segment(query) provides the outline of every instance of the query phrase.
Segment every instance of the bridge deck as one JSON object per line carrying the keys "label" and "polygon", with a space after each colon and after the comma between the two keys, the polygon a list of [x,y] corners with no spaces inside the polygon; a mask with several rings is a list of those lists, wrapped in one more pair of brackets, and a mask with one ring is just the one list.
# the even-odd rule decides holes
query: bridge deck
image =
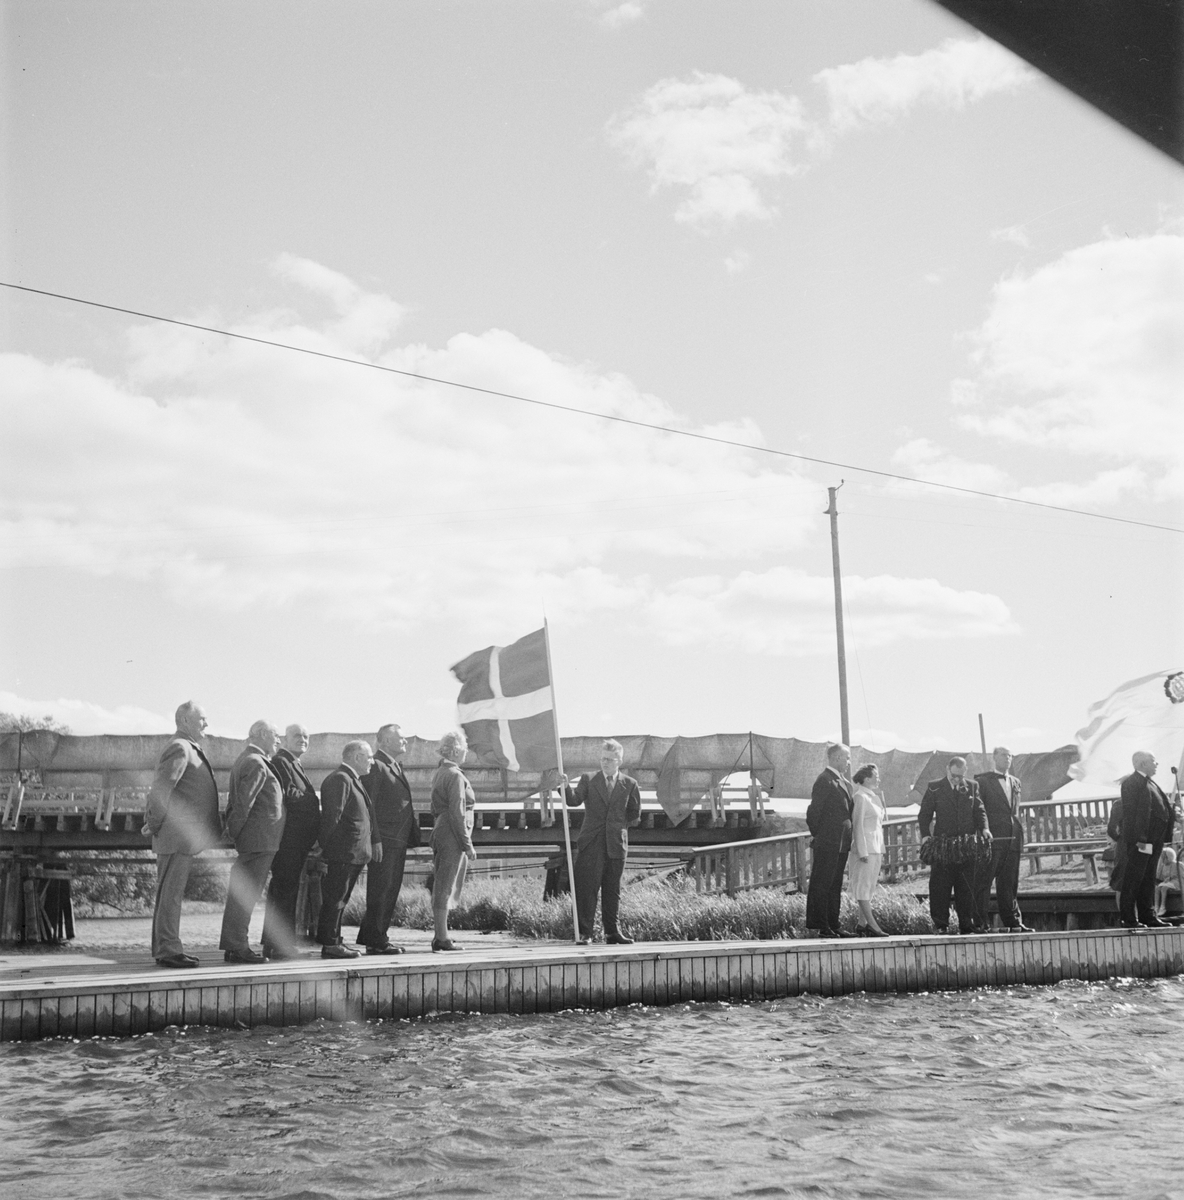
{"label": "bridge deck", "polygon": [[61,973],[39,979],[14,977],[13,955],[0,971],[0,1040],[134,1035],[181,1024],[242,1028],[343,1020],[415,1018],[432,1013],[525,1013],[708,1001],[753,1001],[810,993],[829,996],[861,991],[901,993],[1128,977],[1152,978],[1184,972],[1184,928],[1147,931],[1108,930],[987,936],[742,942],[643,943],[628,947],[544,945],[469,948],[450,955],[419,950],[392,958],[361,958],[345,963],[312,959],[250,967],[221,965],[178,971],[93,964],[70,967],[64,955]]}

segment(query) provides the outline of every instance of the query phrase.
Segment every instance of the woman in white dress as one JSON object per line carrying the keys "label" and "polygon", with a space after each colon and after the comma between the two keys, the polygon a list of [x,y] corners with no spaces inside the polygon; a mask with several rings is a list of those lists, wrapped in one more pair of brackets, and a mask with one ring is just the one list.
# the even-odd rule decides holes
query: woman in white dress
{"label": "woman in white dress", "polygon": [[872,910],[871,899],[879,878],[884,845],[882,828],[886,813],[886,806],[879,793],[879,774],[876,765],[868,765],[859,769],[854,776],[855,789],[852,822],[852,845],[849,857],[849,892],[858,904],[862,919],[855,929],[858,934],[871,937],[888,936],[879,926]]}

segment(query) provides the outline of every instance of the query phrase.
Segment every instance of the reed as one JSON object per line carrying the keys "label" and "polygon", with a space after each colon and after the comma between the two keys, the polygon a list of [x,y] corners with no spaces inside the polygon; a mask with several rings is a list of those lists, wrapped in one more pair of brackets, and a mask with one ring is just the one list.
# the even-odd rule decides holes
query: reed
{"label": "reed", "polygon": [[[690,879],[640,877],[621,889],[621,924],[635,939],[649,941],[770,940],[800,937],[805,933],[805,896],[771,889],[758,889],[732,898],[697,893]],[[450,915],[450,927],[455,930],[504,931],[522,938],[570,940],[573,934],[569,899],[542,900],[538,880],[478,880],[467,885],[461,901]],[[927,910],[909,891],[881,887],[872,906],[882,929],[892,934],[919,934],[933,931]],[[404,887],[395,914],[395,923],[411,929],[432,928],[431,895],[421,886]],[[854,903],[843,897],[843,928],[853,930],[859,915]],[[360,920],[365,898],[355,896],[347,912],[347,922]]]}

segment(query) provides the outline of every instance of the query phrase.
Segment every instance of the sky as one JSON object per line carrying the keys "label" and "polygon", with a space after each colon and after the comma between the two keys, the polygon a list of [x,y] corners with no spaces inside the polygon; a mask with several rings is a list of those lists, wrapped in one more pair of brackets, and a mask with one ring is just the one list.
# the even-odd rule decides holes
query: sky
{"label": "sky", "polygon": [[[53,716],[79,733],[167,732],[181,700],[200,701],[216,734],[241,737],[256,718],[356,733],[389,721],[429,738],[455,723],[454,661],[550,623],[560,731],[585,735],[743,732],[824,740],[840,732],[827,488],[838,490],[852,739],[872,749],[978,749],[980,712],[989,742],[1034,751],[1070,743],[1091,705],[1131,678],[1183,667],[1184,179],[1180,166],[926,0],[648,0],[161,3],[1,3],[0,280],[360,360],[350,364],[0,288],[0,710]],[[829,466],[409,378],[365,363],[825,461]],[[856,467],[1143,522],[1127,524],[925,487]]]}

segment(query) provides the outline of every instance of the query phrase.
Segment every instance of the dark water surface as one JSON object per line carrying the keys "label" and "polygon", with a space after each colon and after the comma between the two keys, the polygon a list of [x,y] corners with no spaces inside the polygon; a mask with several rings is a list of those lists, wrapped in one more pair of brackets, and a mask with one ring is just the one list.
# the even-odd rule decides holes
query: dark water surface
{"label": "dark water surface", "polygon": [[1184,983],[1177,979],[889,997],[803,998],[733,1007],[717,1004],[522,1017],[486,1016],[239,1032],[195,1028],[130,1039],[0,1045],[0,1194],[7,1200],[79,1197],[399,1197],[403,1196],[608,1197],[836,1196],[901,1197],[1184,1197]]}

